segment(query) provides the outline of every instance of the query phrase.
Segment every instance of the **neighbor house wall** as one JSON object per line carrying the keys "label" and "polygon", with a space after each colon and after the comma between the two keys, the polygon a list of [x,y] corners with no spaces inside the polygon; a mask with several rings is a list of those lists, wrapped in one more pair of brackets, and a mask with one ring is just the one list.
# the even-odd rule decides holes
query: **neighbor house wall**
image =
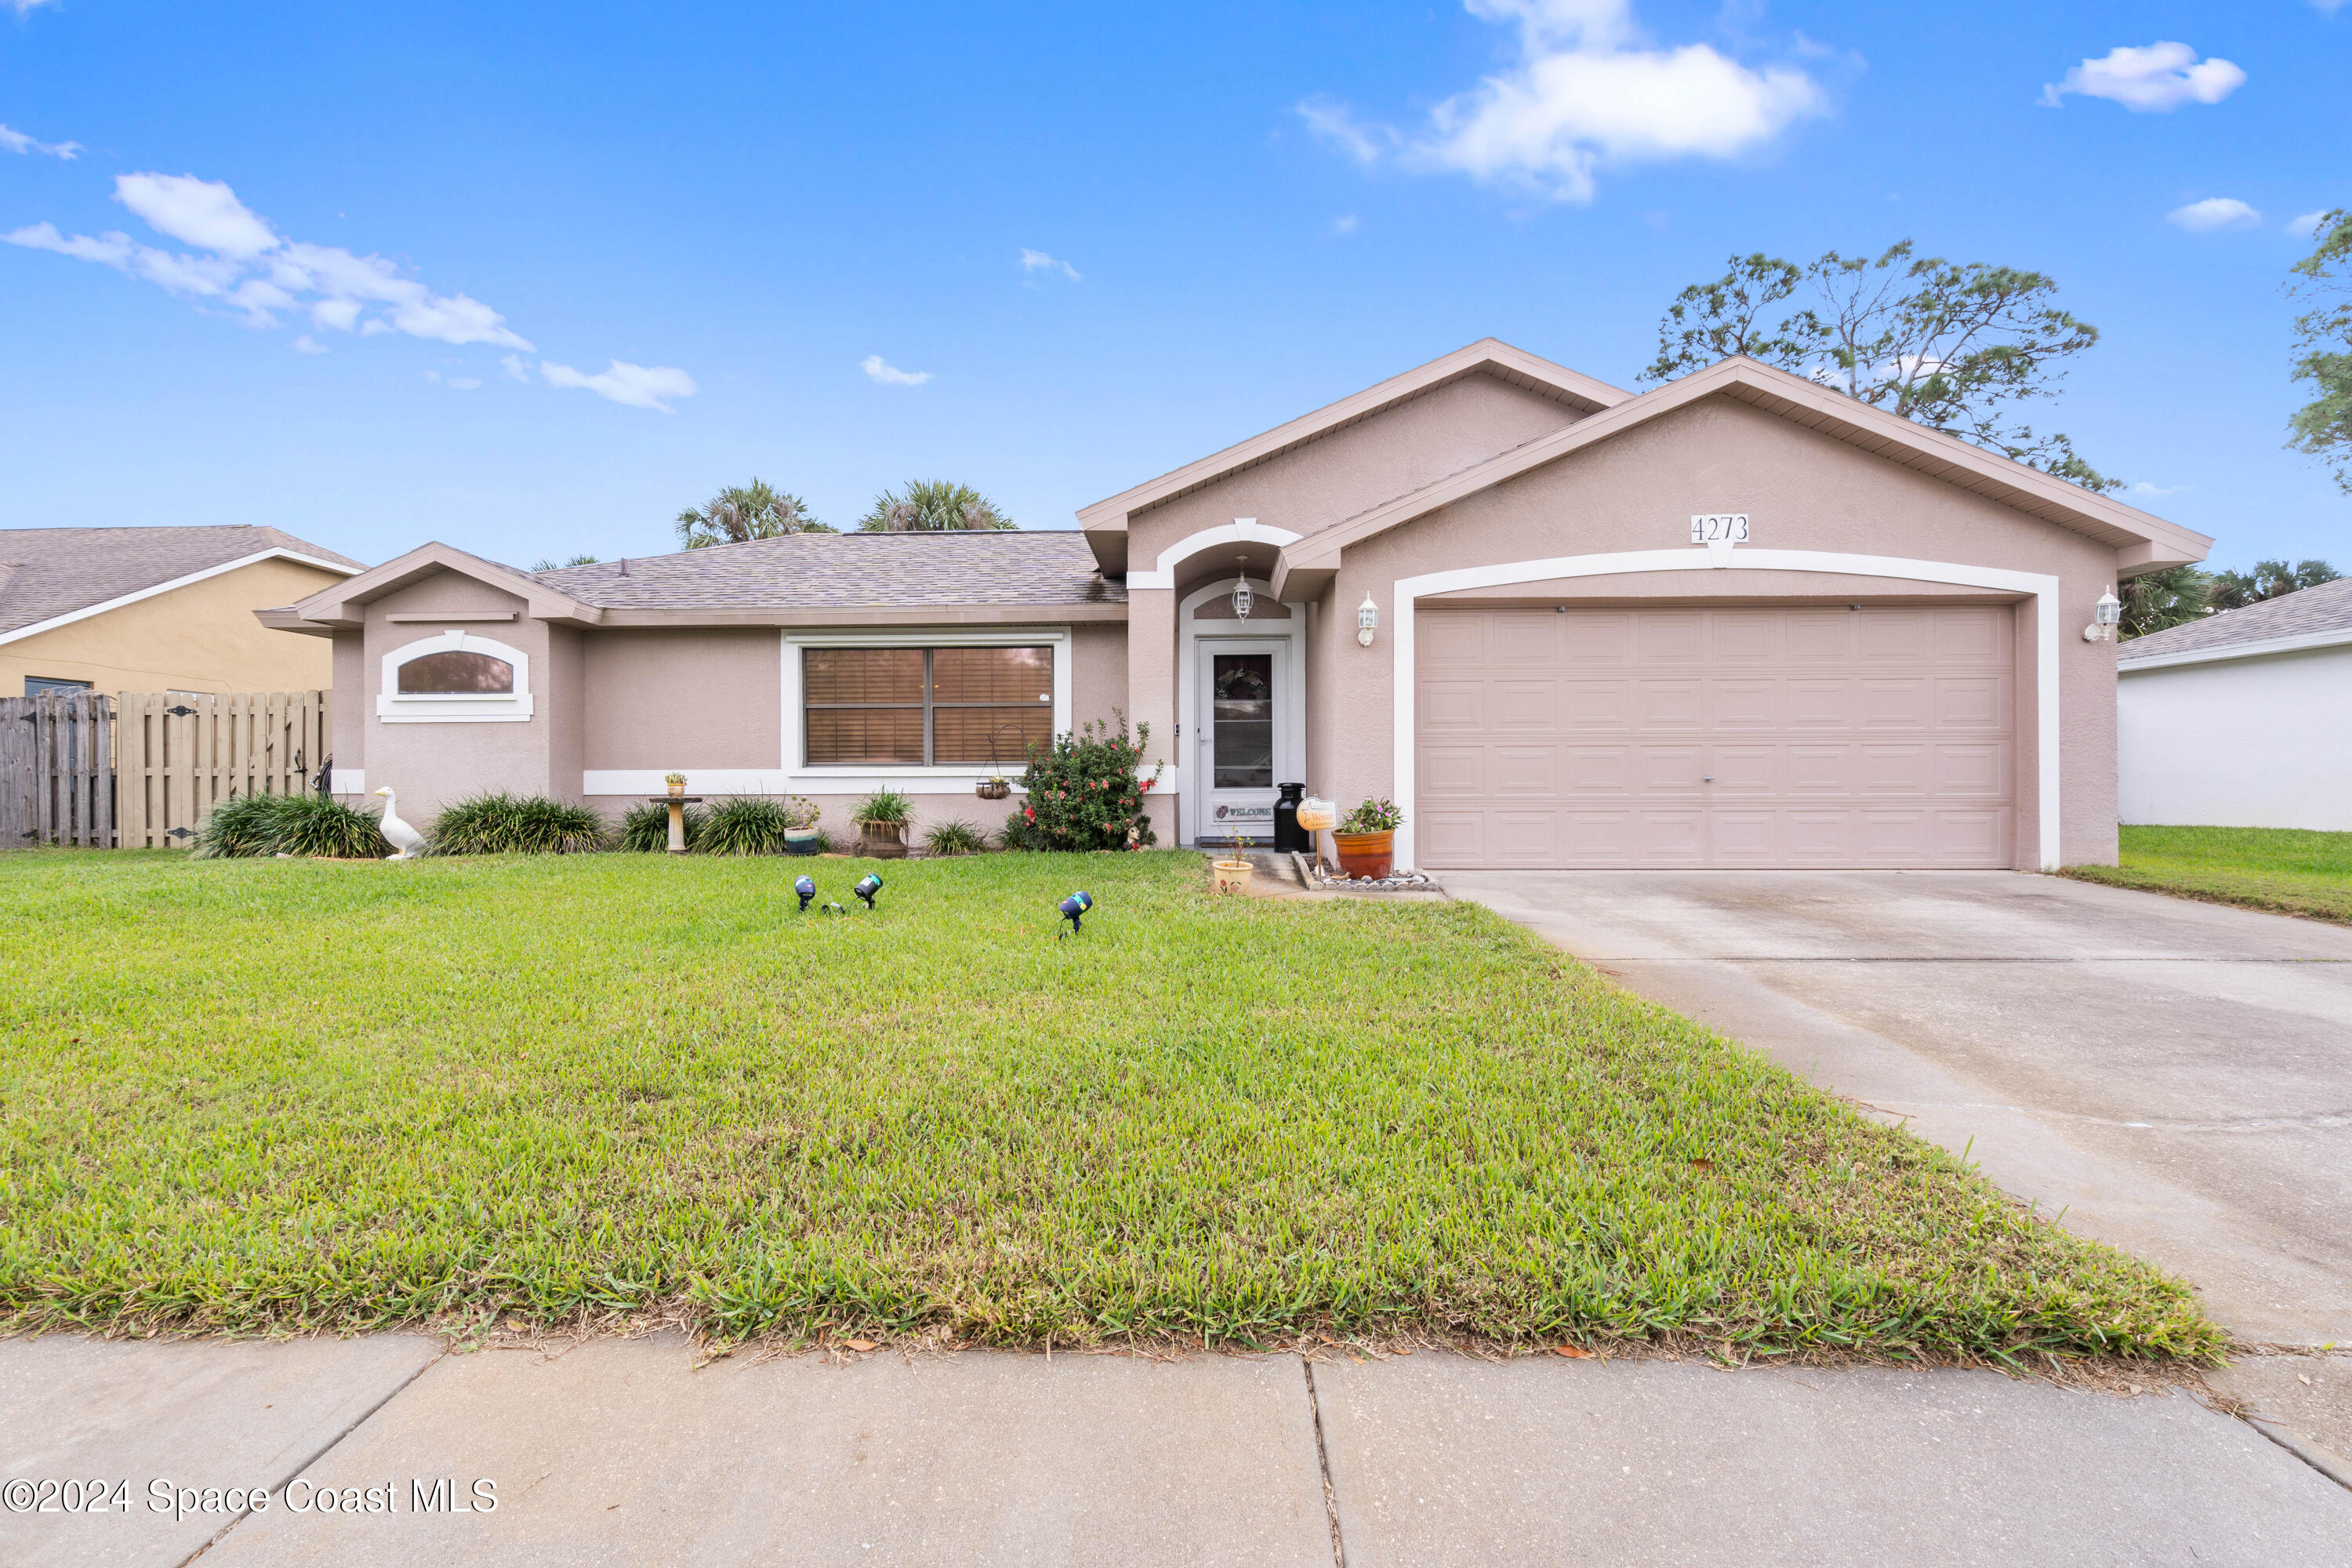
{"label": "neighbor house wall", "polygon": [[2352,830],[2352,647],[2337,647],[2125,672],[2118,679],[2120,820],[2127,824]]}
{"label": "neighbor house wall", "polygon": [[[2115,647],[2079,636],[2116,571],[2112,548],[1727,397],[1697,403],[1349,547],[1325,600],[1323,647],[1329,658],[1326,706],[1337,708],[1318,783],[1342,803],[1394,792],[1395,584],[1399,579],[1469,566],[1573,555],[1686,548],[1692,513],[1740,510],[1752,517],[1750,549],[1837,552],[1969,564],[2056,576],[2060,621],[2062,858],[2068,862],[2112,863],[2116,857]],[[2020,613],[2016,669],[2018,866],[2039,862],[2035,616]],[[1676,595],[1706,602],[1744,602],[1770,587],[1753,574],[1684,574]],[[1368,592],[1383,613],[1383,633],[1369,649],[1336,634]],[[1873,601],[1942,596],[1941,589],[1880,579],[1868,580]],[[1582,583],[1583,602],[1607,602],[1612,587],[1606,579]]]}
{"label": "neighbor house wall", "polygon": [[334,675],[331,648],[324,639],[286,635],[262,626],[255,611],[291,604],[342,579],[341,575],[290,561],[268,559],[0,646],[0,696],[22,695],[26,676],[88,681],[99,692],[188,691],[222,694],[317,689],[331,687]]}

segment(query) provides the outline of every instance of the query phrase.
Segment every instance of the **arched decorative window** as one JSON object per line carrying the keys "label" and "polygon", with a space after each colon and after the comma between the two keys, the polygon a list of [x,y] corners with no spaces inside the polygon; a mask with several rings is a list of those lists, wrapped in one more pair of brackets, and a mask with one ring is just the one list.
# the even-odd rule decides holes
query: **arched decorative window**
{"label": "arched decorative window", "polygon": [[380,720],[388,722],[526,721],[532,715],[528,655],[506,644],[459,629],[452,629],[384,654],[377,708]]}

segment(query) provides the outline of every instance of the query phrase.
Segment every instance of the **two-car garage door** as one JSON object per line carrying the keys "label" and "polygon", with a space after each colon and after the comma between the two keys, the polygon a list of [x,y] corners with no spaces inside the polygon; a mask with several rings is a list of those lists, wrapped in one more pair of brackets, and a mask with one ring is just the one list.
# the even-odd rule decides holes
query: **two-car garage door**
{"label": "two-car garage door", "polygon": [[1984,605],[1877,607],[1423,610],[1417,618],[1417,856],[1426,867],[2005,867],[2012,863],[2014,746],[2011,609]]}

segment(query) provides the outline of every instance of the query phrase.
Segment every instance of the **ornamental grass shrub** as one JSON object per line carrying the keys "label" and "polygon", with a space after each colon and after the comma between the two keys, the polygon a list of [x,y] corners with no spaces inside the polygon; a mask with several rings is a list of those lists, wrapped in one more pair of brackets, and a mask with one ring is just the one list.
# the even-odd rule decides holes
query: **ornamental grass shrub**
{"label": "ornamental grass shrub", "polygon": [[[667,849],[668,807],[662,803],[646,801],[628,808],[622,817],[616,838],[618,847],[624,851],[658,853]],[[709,812],[700,805],[689,805],[683,807],[685,847],[690,852],[699,848],[709,817]]]}
{"label": "ornamental grass shrub", "polygon": [[789,804],[758,796],[740,796],[720,801],[709,809],[698,837],[690,847],[700,853],[741,855],[786,853],[786,834],[795,826]]}
{"label": "ornamental grass shrub", "polygon": [[933,856],[950,857],[981,853],[988,847],[987,836],[979,825],[967,820],[957,819],[934,824],[925,831],[922,841],[925,848]]}
{"label": "ornamental grass shrub", "polygon": [[433,853],[453,855],[517,853],[531,854],[590,852],[603,847],[608,828],[601,816],[587,806],[541,796],[518,796],[500,791],[476,795],[454,803],[436,816],[427,837]]}
{"label": "ornamental grass shrub", "polygon": [[1087,721],[1081,731],[1058,734],[1047,749],[1034,748],[1022,781],[1027,801],[1009,817],[1003,837],[1008,847],[1047,850],[1123,850],[1150,847],[1157,838],[1143,808],[1143,797],[1158,783],[1163,764],[1155,764],[1149,778],[1138,777],[1150,733],[1148,722],[1135,725],[1131,736],[1124,713],[1114,710],[1115,726]]}
{"label": "ornamental grass shrub", "polygon": [[196,858],[240,858],[282,854],[347,858],[380,858],[392,853],[392,847],[381,836],[378,815],[321,795],[301,794],[234,795],[217,805],[199,824],[193,849]]}

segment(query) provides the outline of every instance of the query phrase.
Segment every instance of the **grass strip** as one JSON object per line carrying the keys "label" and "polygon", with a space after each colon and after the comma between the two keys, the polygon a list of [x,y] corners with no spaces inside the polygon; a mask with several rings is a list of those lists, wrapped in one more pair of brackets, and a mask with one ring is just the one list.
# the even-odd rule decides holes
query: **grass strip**
{"label": "grass strip", "polygon": [[2118,867],[2084,866],[2066,868],[2062,874],[2080,879],[2352,925],[2352,834],[2290,829],[2127,826],[2122,828]]}

